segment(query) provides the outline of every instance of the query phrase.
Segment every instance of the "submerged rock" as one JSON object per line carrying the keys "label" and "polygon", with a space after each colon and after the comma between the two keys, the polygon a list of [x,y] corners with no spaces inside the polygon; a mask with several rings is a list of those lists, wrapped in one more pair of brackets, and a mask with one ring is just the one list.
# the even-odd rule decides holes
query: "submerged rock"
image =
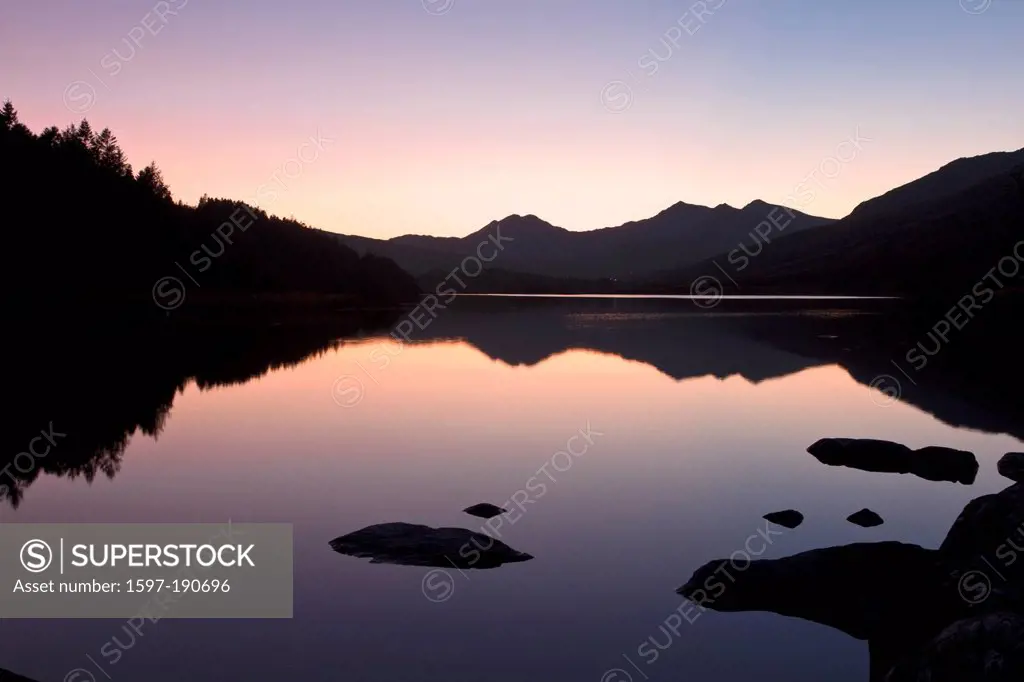
{"label": "submerged rock", "polygon": [[847,521],[859,526],[867,528],[881,525],[885,522],[880,515],[870,510],[865,508],[847,517]]}
{"label": "submerged rock", "polygon": [[913,450],[902,444],[877,439],[823,438],[808,447],[807,451],[824,464],[835,466],[844,466],[872,472],[912,474],[927,480],[956,482],[969,485],[975,481],[979,466],[974,453],[938,446],[930,446]]}
{"label": "submerged rock", "polygon": [[466,508],[463,511],[468,514],[482,518],[490,518],[508,513],[510,511],[489,503],[479,503]]}
{"label": "submerged rock", "polygon": [[466,568],[494,568],[506,563],[520,562],[534,559],[531,555],[513,549],[507,545],[484,534],[461,528],[434,528],[422,525],[397,522],[373,525],[334,539],[329,544],[334,551],[351,556],[371,559],[371,563],[385,563],[420,566]]}
{"label": "submerged rock", "polygon": [[770,522],[784,527],[788,529],[793,529],[797,527],[803,522],[804,518],[803,514],[795,510],[790,509],[766,514],[762,517]]}
{"label": "submerged rock", "polygon": [[1018,482],[1024,481],[1024,453],[1012,452],[1004,455],[999,461],[997,465],[998,472],[1003,476],[1011,480]]}

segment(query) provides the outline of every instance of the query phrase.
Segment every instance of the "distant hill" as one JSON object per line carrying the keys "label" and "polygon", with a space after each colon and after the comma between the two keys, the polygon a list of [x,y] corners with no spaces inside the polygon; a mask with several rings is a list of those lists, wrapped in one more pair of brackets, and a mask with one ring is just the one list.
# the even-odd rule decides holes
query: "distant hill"
{"label": "distant hill", "polygon": [[[685,293],[696,278],[707,275],[720,279],[727,293],[803,293],[878,294],[929,297],[965,294],[1007,255],[1013,259],[1015,246],[1024,236],[1024,150],[960,159],[924,177],[864,203],[844,219],[821,229],[786,235],[773,241],[743,269],[731,268],[724,253],[696,265],[663,274],[649,282],[636,284],[640,290]],[[988,283],[994,291],[1021,286],[1019,274]],[[1005,271],[1016,274],[1018,268],[1005,264]],[[720,273],[723,265],[730,278]]]}
{"label": "distant hill", "polygon": [[[503,249],[488,267],[528,275],[579,280],[632,279],[650,276],[657,272],[692,264],[750,239],[755,226],[764,221],[774,207],[757,200],[740,209],[724,204],[713,208],[680,202],[647,219],[591,231],[577,232],[554,226],[534,215],[514,215],[492,223],[462,238],[409,235],[383,240],[344,235],[341,242],[362,253],[372,253],[391,258],[404,269],[417,276],[440,270],[450,271],[465,258],[475,254],[480,244],[499,234],[504,240]],[[831,223],[830,219],[815,217],[796,211],[785,232],[796,232]],[[490,257],[493,249],[485,247],[485,255]]]}

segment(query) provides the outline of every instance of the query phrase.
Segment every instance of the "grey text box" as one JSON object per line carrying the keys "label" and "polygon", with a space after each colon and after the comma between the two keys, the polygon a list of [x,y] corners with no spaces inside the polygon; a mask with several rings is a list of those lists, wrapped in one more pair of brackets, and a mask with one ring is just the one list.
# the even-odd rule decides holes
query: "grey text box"
{"label": "grey text box", "polygon": [[292,525],[288,524],[0,524],[0,618],[202,618],[292,618],[293,599]]}

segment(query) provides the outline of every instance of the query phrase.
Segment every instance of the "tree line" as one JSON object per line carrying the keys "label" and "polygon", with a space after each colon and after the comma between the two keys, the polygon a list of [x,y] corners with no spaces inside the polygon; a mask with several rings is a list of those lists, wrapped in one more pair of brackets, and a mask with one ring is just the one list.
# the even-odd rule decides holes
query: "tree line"
{"label": "tree line", "polygon": [[[152,305],[154,283],[200,257],[206,266],[195,293],[229,302],[235,297],[269,294],[343,295],[356,307],[408,301],[419,293],[414,279],[388,259],[360,254],[339,242],[337,235],[272,215],[237,200],[203,197],[195,207],[175,200],[155,162],[135,172],[109,127],[96,132],[88,120],[59,129],[53,125],[36,134],[19,121],[17,110],[9,99],[0,110],[0,189],[8,248],[4,250],[5,294],[15,308],[29,309],[41,305]],[[248,216],[244,233],[237,231],[227,245],[216,229],[244,212]]]}

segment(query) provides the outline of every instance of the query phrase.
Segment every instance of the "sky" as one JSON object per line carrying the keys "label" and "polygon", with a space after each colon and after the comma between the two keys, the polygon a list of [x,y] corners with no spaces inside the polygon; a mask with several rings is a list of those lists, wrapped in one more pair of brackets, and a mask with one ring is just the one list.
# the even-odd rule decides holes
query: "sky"
{"label": "sky", "polygon": [[326,230],[384,238],[408,233],[462,236],[509,214],[534,214],[570,230],[589,230],[648,217],[675,203],[743,206],[756,199],[785,204],[816,215],[841,218],[860,202],[925,174],[958,157],[1024,148],[1024,0],[704,0],[312,0],[227,2],[210,0],[5,0],[0,7],[0,98],[11,97],[24,123],[35,131],[88,118],[94,128],[111,127],[136,169],[156,160],[176,198],[194,204],[203,194],[244,200]]}

